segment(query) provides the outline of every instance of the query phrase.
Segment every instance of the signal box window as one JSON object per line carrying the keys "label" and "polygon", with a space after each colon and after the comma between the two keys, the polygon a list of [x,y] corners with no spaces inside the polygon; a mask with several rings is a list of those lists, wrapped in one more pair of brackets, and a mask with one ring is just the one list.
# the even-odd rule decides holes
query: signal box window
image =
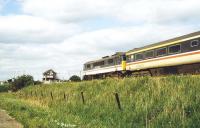
{"label": "signal box window", "polygon": [[191,41],[191,47],[194,47],[199,46],[199,40],[195,40]]}
{"label": "signal box window", "polygon": [[167,54],[167,48],[160,48],[162,49],[158,49],[157,52],[157,56],[163,56]]}
{"label": "signal box window", "polygon": [[172,54],[181,52],[181,46],[179,45],[173,45],[175,46],[170,46],[169,49],[169,53]]}
{"label": "signal box window", "polygon": [[147,51],[145,54],[145,58],[153,58],[154,56],[154,51]]}
{"label": "signal box window", "polygon": [[89,63],[87,66],[87,69],[90,69],[91,67],[91,65]]}
{"label": "signal box window", "polygon": [[136,60],[142,60],[143,58],[143,54],[139,53],[141,54],[136,54],[135,57]]}

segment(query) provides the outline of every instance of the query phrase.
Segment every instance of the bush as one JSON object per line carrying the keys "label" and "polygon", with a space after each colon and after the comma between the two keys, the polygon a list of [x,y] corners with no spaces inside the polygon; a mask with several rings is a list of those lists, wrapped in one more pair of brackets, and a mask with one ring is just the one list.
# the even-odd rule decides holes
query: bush
{"label": "bush", "polygon": [[41,81],[37,80],[38,81],[34,81],[34,85],[41,85],[43,83]]}
{"label": "bush", "polygon": [[14,91],[16,91],[22,88],[30,85],[34,85],[34,81],[32,76],[28,75],[21,75],[23,76],[18,76],[15,80],[14,78],[14,82],[12,82],[11,90],[12,89]]}
{"label": "bush", "polygon": [[8,92],[9,88],[9,86],[7,85],[0,85],[0,92]]}
{"label": "bush", "polygon": [[74,82],[78,82],[82,80],[81,79],[79,76],[75,75],[74,75],[72,76],[71,76],[69,80]]}

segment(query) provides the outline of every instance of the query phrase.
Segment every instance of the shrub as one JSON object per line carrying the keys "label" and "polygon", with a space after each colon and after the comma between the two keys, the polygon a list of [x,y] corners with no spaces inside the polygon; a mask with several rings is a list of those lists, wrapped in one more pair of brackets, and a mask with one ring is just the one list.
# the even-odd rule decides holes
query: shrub
{"label": "shrub", "polygon": [[43,83],[41,81],[37,80],[38,81],[34,81],[34,85],[41,85]]}
{"label": "shrub", "polygon": [[14,91],[16,91],[22,88],[30,85],[34,85],[34,81],[32,76],[28,75],[21,75],[23,76],[19,76],[13,80],[15,81],[13,82],[12,83],[11,89]]}
{"label": "shrub", "polygon": [[71,76],[69,80],[74,82],[78,82],[82,80],[81,79],[79,76],[75,75],[74,75],[72,76]]}
{"label": "shrub", "polygon": [[0,92],[8,92],[9,88],[9,85],[5,85],[7,84],[3,85],[0,85]]}

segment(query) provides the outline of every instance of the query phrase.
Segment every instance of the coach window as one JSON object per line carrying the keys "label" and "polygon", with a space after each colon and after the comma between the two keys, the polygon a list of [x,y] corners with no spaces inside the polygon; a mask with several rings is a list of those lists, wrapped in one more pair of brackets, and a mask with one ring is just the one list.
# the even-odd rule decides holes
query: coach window
{"label": "coach window", "polygon": [[154,51],[152,50],[153,51],[149,51],[145,52],[145,57],[146,59],[151,58],[155,57],[154,56]]}
{"label": "coach window", "polygon": [[133,53],[130,57],[131,62],[133,62],[135,57],[134,57]]}
{"label": "coach window", "polygon": [[190,47],[194,47],[199,46],[199,40],[195,40],[191,41],[190,45],[192,46]]}
{"label": "coach window", "polygon": [[113,59],[109,59],[108,62],[109,65],[113,64],[114,60],[113,62]]}
{"label": "coach window", "polygon": [[178,45],[170,46],[169,49],[169,54],[181,53],[179,52],[181,52],[181,48],[180,44]]}
{"label": "coach window", "polygon": [[141,53],[135,55],[135,60],[137,61],[138,60],[142,60],[143,58],[143,54]]}
{"label": "coach window", "polygon": [[159,56],[162,56],[167,55],[167,48],[165,47],[166,48],[162,48],[157,50],[157,54],[155,55]]}

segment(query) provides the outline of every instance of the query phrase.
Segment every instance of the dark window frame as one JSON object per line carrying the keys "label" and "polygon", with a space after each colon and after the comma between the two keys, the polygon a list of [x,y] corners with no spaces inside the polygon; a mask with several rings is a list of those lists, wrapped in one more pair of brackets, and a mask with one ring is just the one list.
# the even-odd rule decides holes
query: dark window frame
{"label": "dark window frame", "polygon": [[[174,54],[181,53],[181,44],[176,44],[174,45],[168,46],[168,53],[169,55]],[[172,52],[174,53],[170,52],[170,48],[176,46],[180,45],[178,46],[180,46],[180,50],[177,52]]]}
{"label": "dark window frame", "polygon": [[[194,40],[190,41],[190,47],[195,47],[199,46],[199,40],[195,39],[197,40]],[[194,45],[191,43],[196,42],[197,42],[197,45]]]}
{"label": "dark window frame", "polygon": [[101,67],[105,65],[105,61],[101,61],[93,63],[93,67]]}
{"label": "dark window frame", "polygon": [[[149,51],[145,51],[144,56],[145,59],[150,59],[155,57],[155,50],[147,50]],[[151,57],[146,57],[146,53],[148,53],[149,52],[153,52],[153,56]]]}
{"label": "dark window frame", "polygon": [[[112,58],[113,59],[108,59],[107,61],[108,65],[110,65],[114,64],[114,59]],[[112,61],[112,62],[111,63],[111,61]]]}
{"label": "dark window frame", "polygon": [[86,67],[88,69],[92,68],[91,67],[91,64],[87,64]]}
{"label": "dark window frame", "polygon": [[[156,57],[160,57],[168,55],[168,52],[167,47],[161,47],[163,48],[156,49]],[[158,50],[162,50],[160,49],[166,49],[166,53],[162,55],[158,55]]]}
{"label": "dark window frame", "polygon": [[[136,53],[134,56],[134,60],[137,61],[144,60],[144,52],[142,53]],[[137,59],[137,57],[135,57],[139,54],[143,55],[142,56],[142,59]]]}

